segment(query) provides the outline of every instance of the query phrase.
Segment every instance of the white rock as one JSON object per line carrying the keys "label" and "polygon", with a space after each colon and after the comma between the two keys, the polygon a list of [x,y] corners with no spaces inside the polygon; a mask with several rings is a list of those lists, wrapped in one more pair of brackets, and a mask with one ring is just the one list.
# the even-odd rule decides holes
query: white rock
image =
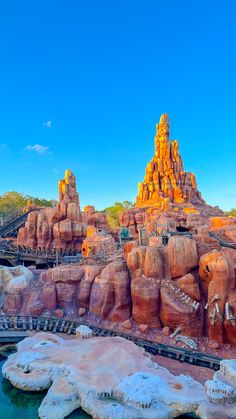
{"label": "white rock", "polygon": [[[99,419],[170,419],[185,413],[195,412],[201,418],[214,417],[219,409],[221,419],[235,418],[235,404],[226,404],[222,410],[220,404],[215,404],[210,402],[203,386],[188,376],[182,375],[174,376],[164,367],[153,368],[153,362],[143,349],[131,342],[119,337],[92,337],[88,339],[79,339],[65,340],[53,334],[42,332],[21,341],[17,346],[19,351],[9,356],[3,367],[3,376],[8,379],[17,387],[26,390],[40,390],[50,388],[39,409],[39,417],[45,419],[62,419],[80,406],[90,415]],[[219,384],[216,389],[221,389],[223,385]],[[226,370],[233,370],[232,366]]]}
{"label": "white rock", "polygon": [[84,339],[92,337],[93,333],[92,329],[85,325],[80,325],[80,326],[76,328],[75,333],[76,331],[76,338]]}

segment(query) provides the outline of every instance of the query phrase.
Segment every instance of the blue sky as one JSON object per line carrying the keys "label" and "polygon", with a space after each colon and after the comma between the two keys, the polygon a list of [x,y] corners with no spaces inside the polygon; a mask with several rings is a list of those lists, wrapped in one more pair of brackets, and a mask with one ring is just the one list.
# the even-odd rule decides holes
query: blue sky
{"label": "blue sky", "polygon": [[69,168],[76,174],[81,206],[92,203],[99,209],[125,199],[134,201],[137,191],[137,182],[143,179],[146,164],[153,157],[155,125],[162,113],[169,112],[172,139],[178,139],[186,170],[196,173],[199,189],[208,203],[227,209],[236,206],[236,134],[235,115],[236,85],[235,81],[236,67],[235,45],[236,37],[235,16],[236,0],[165,0],[39,0],[8,0],[0,4],[0,51],[1,55],[0,76],[0,141],[1,171],[0,194],[10,189],[41,197],[57,198],[57,182],[63,175],[65,169]]}

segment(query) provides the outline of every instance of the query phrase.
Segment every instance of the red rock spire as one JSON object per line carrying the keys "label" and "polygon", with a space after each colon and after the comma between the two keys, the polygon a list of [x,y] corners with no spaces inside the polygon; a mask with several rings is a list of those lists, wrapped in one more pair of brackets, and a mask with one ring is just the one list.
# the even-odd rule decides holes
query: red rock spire
{"label": "red rock spire", "polygon": [[170,127],[168,114],[163,114],[161,117],[159,122],[156,127],[155,146],[155,154],[151,161],[147,164],[144,182],[138,184],[138,195],[136,201],[136,206],[144,206],[153,205],[162,207],[163,206],[168,206],[168,203],[176,203],[180,204],[187,203],[197,203],[204,202],[197,188],[195,176],[194,173],[184,172],[183,162],[179,152],[178,143],[177,139],[170,142]]}

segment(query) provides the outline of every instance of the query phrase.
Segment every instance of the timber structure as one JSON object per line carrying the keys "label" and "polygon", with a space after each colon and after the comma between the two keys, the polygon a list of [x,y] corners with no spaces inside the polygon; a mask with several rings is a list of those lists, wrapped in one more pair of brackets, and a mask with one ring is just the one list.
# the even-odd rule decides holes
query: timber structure
{"label": "timber structure", "polygon": [[17,337],[19,332],[34,331],[38,332],[41,331],[56,333],[67,333],[68,335],[76,333],[76,328],[82,325],[88,325],[92,330],[94,336],[101,336],[108,337],[119,336],[128,340],[132,341],[137,345],[143,348],[148,352],[154,355],[159,355],[183,362],[216,370],[220,369],[220,364],[221,358],[211,355],[195,351],[154,342],[144,339],[138,338],[132,335],[112,330],[91,325],[83,321],[75,321],[63,318],[56,318],[25,316],[10,316],[2,315],[0,318],[0,342],[7,343],[5,338],[6,332],[15,331]]}

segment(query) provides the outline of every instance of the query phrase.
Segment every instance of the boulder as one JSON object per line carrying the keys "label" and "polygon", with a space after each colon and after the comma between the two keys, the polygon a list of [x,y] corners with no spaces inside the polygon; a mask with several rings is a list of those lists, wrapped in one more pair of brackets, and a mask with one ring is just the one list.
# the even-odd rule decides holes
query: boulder
{"label": "boulder", "polygon": [[126,320],[121,324],[123,328],[128,329],[132,329],[132,324],[131,319],[128,319]]}
{"label": "boulder", "polygon": [[196,244],[195,240],[177,235],[171,237],[166,248],[167,258],[171,277],[174,278],[182,276],[190,272],[194,268],[198,266],[198,257]]}
{"label": "boulder", "polygon": [[166,327],[163,327],[162,331],[162,335],[165,336],[169,336],[170,334],[170,330],[169,326],[164,326]]}
{"label": "boulder", "polygon": [[189,273],[180,278],[177,278],[175,281],[176,285],[186,294],[190,296],[193,300],[198,301],[200,301],[201,297],[201,296],[198,283],[196,279],[193,274]]}

